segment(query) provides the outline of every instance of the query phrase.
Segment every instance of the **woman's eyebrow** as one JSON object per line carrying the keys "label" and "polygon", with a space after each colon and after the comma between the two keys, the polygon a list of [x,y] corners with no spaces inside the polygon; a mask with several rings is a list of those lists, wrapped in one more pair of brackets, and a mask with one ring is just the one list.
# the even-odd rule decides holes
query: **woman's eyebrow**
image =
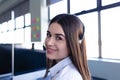
{"label": "woman's eyebrow", "polygon": [[[65,35],[59,33],[55,33],[56,36],[61,36],[65,37]],[[47,33],[52,33],[49,31],[47,31]]]}
{"label": "woman's eyebrow", "polygon": [[54,35],[59,36],[63,36],[65,39],[65,35],[57,33]]}

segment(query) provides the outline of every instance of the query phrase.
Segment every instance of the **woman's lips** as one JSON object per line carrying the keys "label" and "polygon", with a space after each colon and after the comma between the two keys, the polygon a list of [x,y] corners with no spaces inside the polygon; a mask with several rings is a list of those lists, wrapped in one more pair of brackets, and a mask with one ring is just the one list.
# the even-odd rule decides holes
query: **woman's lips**
{"label": "woman's lips", "polygon": [[55,49],[47,48],[47,53],[51,54],[51,53],[55,52]]}

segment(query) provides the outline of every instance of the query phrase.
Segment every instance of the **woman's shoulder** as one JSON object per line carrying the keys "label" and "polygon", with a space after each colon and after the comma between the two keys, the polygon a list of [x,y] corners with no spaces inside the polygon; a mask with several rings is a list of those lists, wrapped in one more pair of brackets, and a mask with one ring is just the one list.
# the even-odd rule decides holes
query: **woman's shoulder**
{"label": "woman's shoulder", "polygon": [[74,65],[72,64],[71,64],[67,66],[61,71],[62,78],[68,80],[83,80],[81,75]]}

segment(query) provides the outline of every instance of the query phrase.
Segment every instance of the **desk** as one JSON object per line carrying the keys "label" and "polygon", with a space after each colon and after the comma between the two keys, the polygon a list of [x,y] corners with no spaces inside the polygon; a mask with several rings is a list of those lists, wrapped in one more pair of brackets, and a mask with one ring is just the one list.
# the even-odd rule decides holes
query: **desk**
{"label": "desk", "polygon": [[8,73],[0,75],[0,80],[12,80],[12,73]]}

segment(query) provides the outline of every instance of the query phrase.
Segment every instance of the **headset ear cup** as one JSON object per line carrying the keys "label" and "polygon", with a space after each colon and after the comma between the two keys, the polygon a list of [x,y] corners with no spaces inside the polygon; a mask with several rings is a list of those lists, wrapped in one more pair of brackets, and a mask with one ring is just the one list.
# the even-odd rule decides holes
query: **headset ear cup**
{"label": "headset ear cup", "polygon": [[81,42],[84,36],[85,31],[85,27],[83,25],[83,32],[80,36],[79,34],[79,40],[81,40]]}

